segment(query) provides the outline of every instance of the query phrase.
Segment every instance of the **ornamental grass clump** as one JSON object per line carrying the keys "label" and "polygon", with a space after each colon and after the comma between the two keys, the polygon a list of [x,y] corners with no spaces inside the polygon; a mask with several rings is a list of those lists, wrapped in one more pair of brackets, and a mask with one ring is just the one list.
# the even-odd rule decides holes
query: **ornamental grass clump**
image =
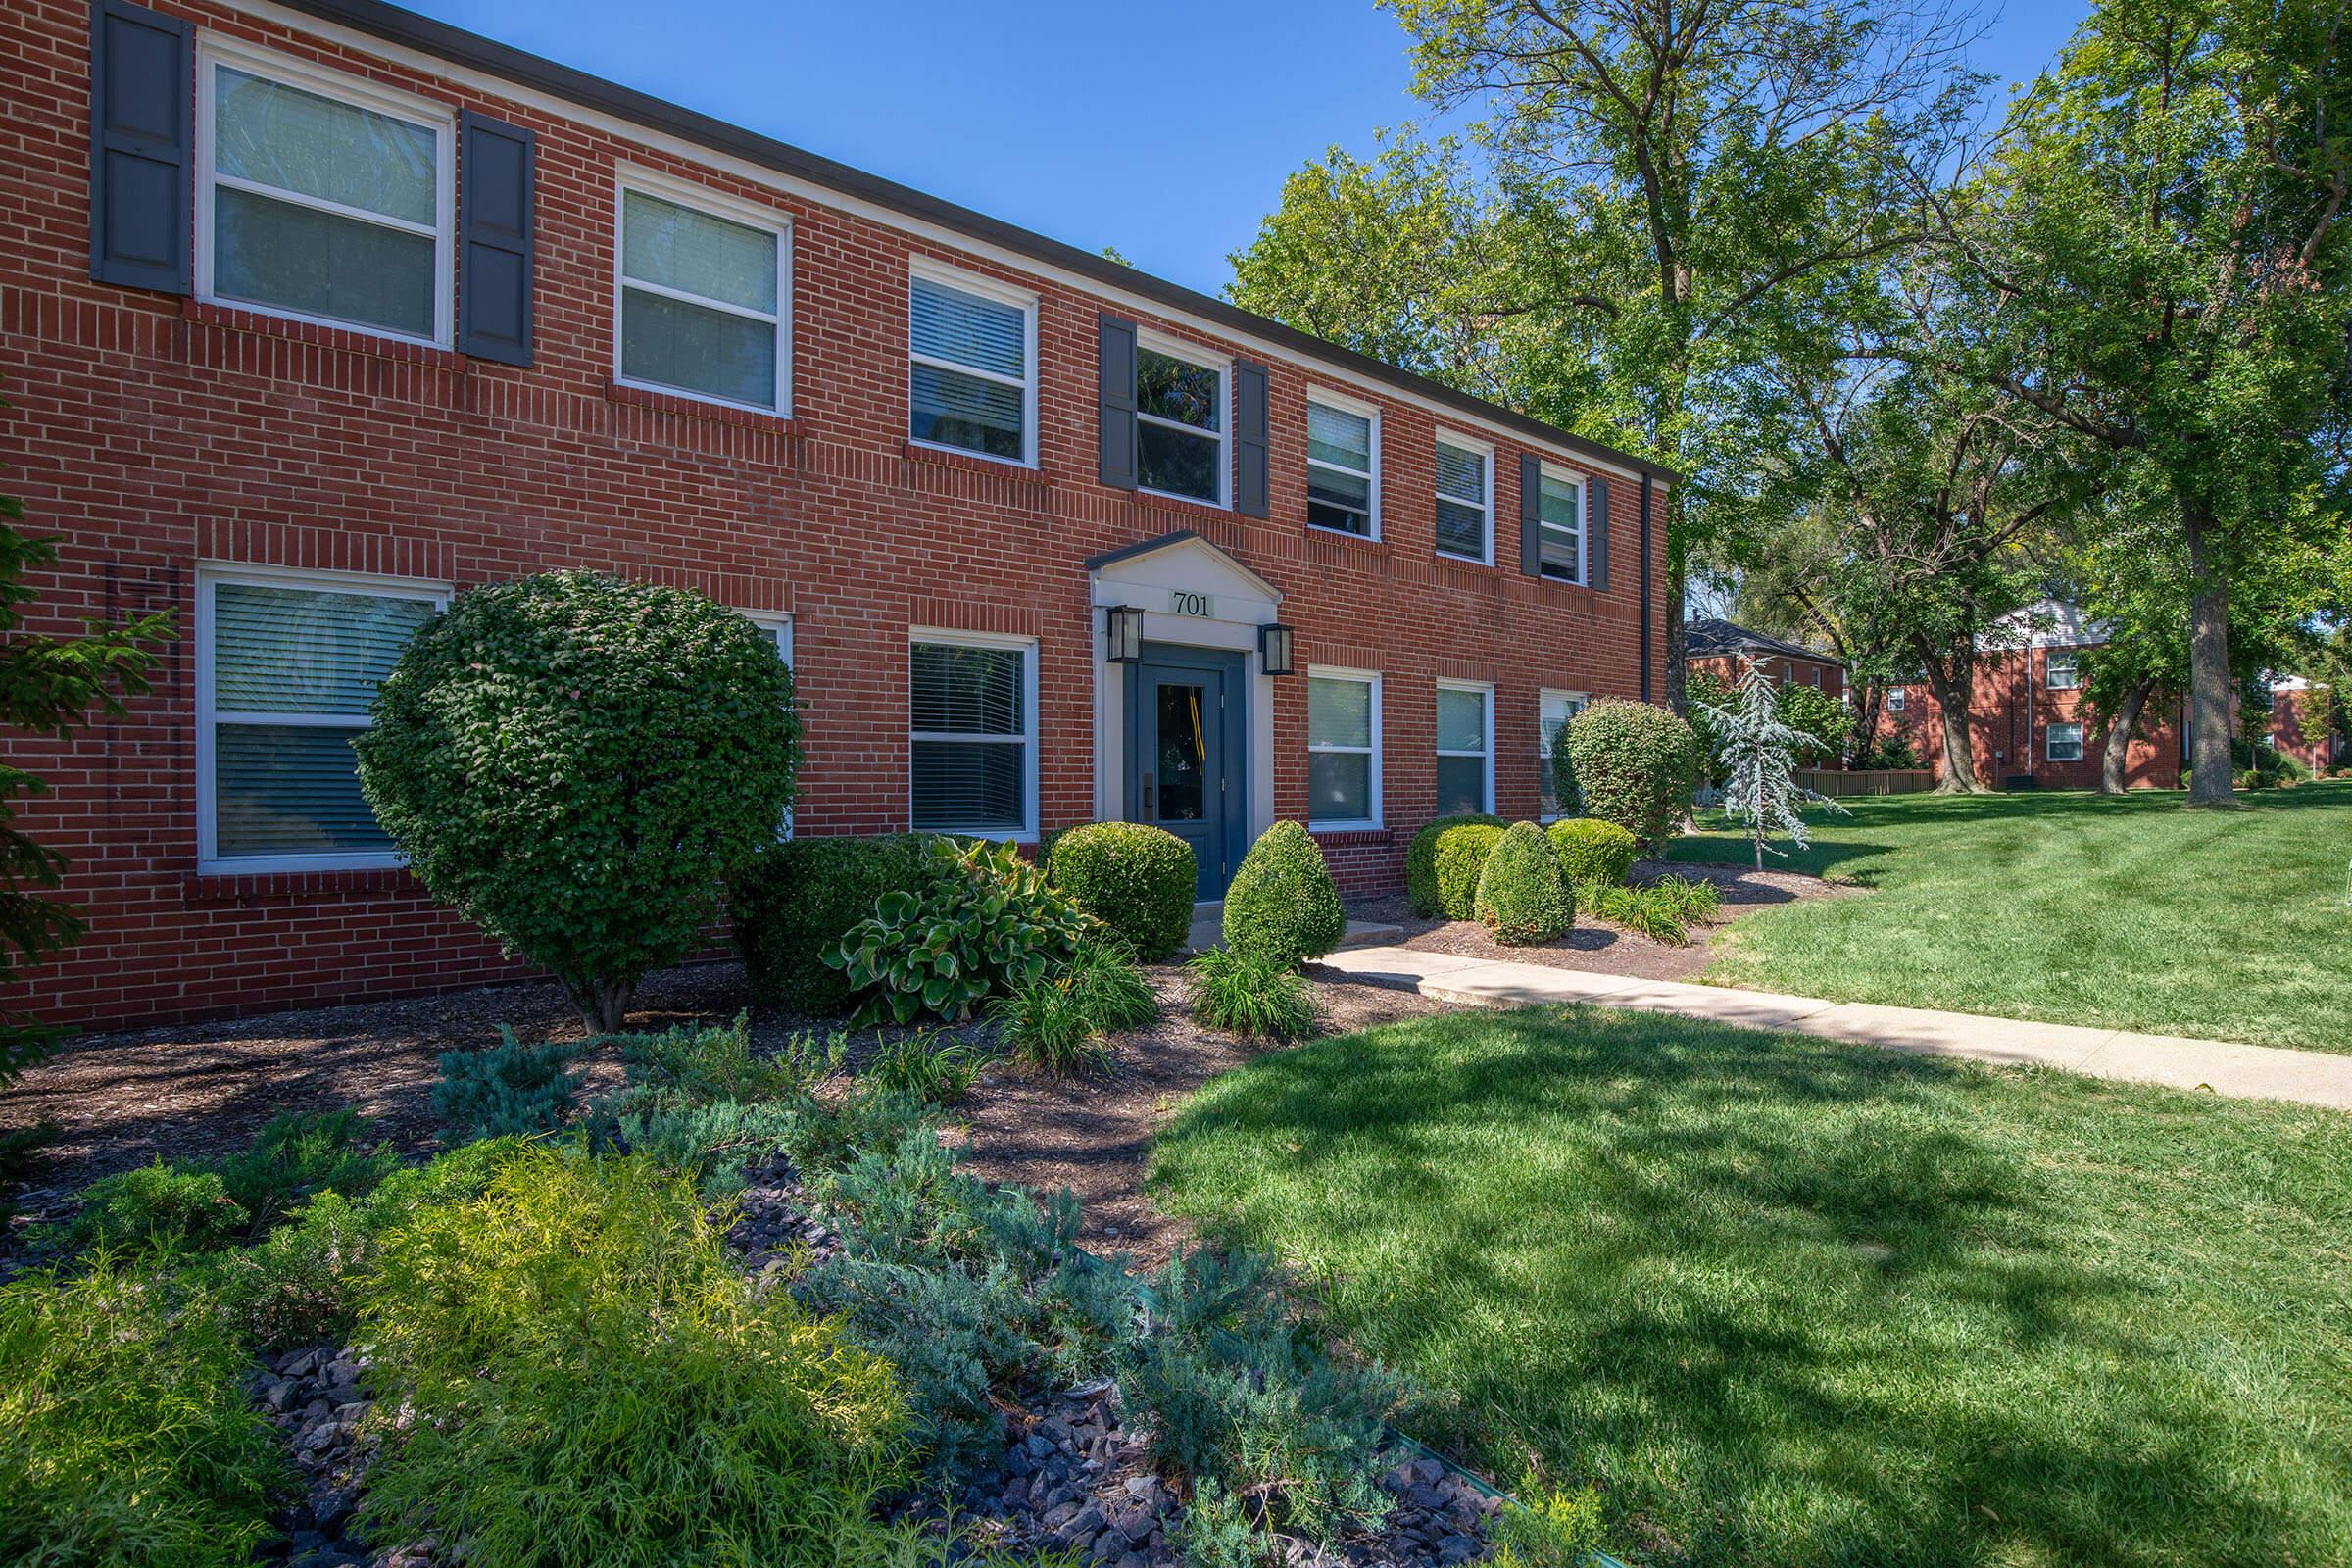
{"label": "ornamental grass clump", "polygon": [[1110,1056],[1103,1036],[1150,1023],[1158,1016],[1157,999],[1147,979],[1122,943],[1101,936],[1088,939],[1061,969],[1016,988],[990,1004],[990,1016],[998,1025],[1000,1042],[1016,1062],[1049,1076],[1069,1076],[1105,1066]]}
{"label": "ornamental grass clump", "polygon": [[1333,951],[1345,934],[1347,918],[1320,846],[1300,823],[1281,819],[1266,830],[1247,854],[1226,894],[1222,913],[1223,943],[1236,952],[1288,967]]}
{"label": "ornamental grass clump", "polygon": [[1045,861],[1049,878],[1145,962],[1159,962],[1183,947],[1189,935],[1198,881],[1198,862],[1191,846],[1162,828],[1137,822],[1099,822],[1077,826],[1055,836]]}
{"label": "ornamental grass clump", "polygon": [[1285,1043],[1312,1034],[1316,1021],[1312,993],[1303,978],[1291,966],[1267,957],[1217,948],[1200,954],[1187,965],[1197,1020],[1207,1026],[1247,1038],[1262,1038]]}
{"label": "ornamental grass clump", "polygon": [[1550,841],[1539,825],[1525,821],[1507,829],[1486,861],[1475,893],[1475,915],[1501,944],[1512,946],[1532,946],[1553,941],[1574,925],[1575,903]]}
{"label": "ornamental grass clump", "polygon": [[557,571],[471,590],[416,632],[377,691],[371,726],[355,737],[361,784],[373,812],[426,889],[522,956],[557,975],[593,1030],[619,1029],[639,979],[691,954],[718,915],[720,883],[775,839],[793,800],[801,741],[791,674],[767,634],[740,613],[695,592],[583,571]]}
{"label": "ornamental grass clump", "polygon": [[1691,727],[1669,709],[1646,703],[1610,699],[1592,703],[1575,717],[1567,729],[1568,750],[1589,816],[1615,823],[1633,834],[1642,853],[1657,855],[1676,831],[1689,810],[1705,760],[1701,743]]}

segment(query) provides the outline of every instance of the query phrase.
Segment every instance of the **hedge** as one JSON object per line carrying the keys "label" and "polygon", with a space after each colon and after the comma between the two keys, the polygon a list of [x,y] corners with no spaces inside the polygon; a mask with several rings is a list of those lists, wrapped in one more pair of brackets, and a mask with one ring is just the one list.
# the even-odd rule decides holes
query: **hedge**
{"label": "hedge", "polygon": [[835,1017],[848,1011],[852,991],[844,974],[819,962],[818,955],[874,912],[876,902],[887,892],[916,890],[925,875],[927,834],[849,838],[798,838],[770,844],[730,885],[734,938],[743,956],[748,983],[754,1001],[810,1016]]}
{"label": "hedge", "polygon": [[1346,932],[1346,914],[1320,847],[1300,823],[1280,819],[1250,849],[1225,895],[1221,930],[1226,946],[1241,956],[1291,965],[1332,951]]}
{"label": "hedge", "polygon": [[1191,846],[1162,828],[1133,822],[1097,822],[1055,833],[1043,860],[1050,880],[1148,962],[1162,960],[1182,947],[1189,936],[1198,881],[1198,862]]}
{"label": "hedge", "polygon": [[[1409,905],[1417,914],[1432,916],[1446,912],[1446,903],[1441,894],[1436,865],[1440,844],[1451,830],[1467,827],[1491,827],[1498,832],[1507,825],[1501,817],[1486,814],[1463,814],[1436,818],[1420,829],[1409,842],[1405,859],[1406,886]],[[1471,887],[1462,897],[1460,918],[1470,918],[1469,908],[1474,897],[1476,876],[1483,867],[1483,853],[1478,865],[1469,871]]]}
{"label": "hedge", "polygon": [[1573,887],[1595,883],[1614,885],[1626,883],[1639,847],[1632,833],[1614,823],[1592,818],[1562,819],[1549,825],[1548,836],[1563,872]]}
{"label": "hedge", "polygon": [[1475,891],[1475,913],[1501,944],[1530,946],[1554,940],[1573,926],[1574,901],[1549,839],[1538,824],[1523,821],[1506,830],[1488,857]]}
{"label": "hedge", "polygon": [[1612,699],[1596,702],[1583,710],[1569,726],[1568,745],[1589,816],[1616,823],[1633,834],[1642,849],[1653,855],[1663,848],[1689,809],[1704,760],[1701,744],[1691,727],[1669,709],[1650,704]]}

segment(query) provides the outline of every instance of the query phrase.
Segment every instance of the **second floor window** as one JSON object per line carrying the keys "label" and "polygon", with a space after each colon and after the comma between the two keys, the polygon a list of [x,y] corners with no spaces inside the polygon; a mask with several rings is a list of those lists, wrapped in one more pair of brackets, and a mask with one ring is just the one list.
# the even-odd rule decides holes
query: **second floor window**
{"label": "second floor window", "polygon": [[1144,489],[1222,506],[1225,465],[1225,372],[1218,366],[1140,344],[1136,353],[1138,483]]}
{"label": "second floor window", "polygon": [[917,271],[910,282],[910,440],[1018,463],[1034,462],[1031,432],[1035,383],[1033,362],[1035,301]]}
{"label": "second floor window", "polygon": [[1889,690],[1886,695],[1886,707],[1890,712],[1901,713],[1906,710],[1907,693],[1903,688],[1896,687]]}
{"label": "second floor window", "polygon": [[2079,655],[2072,651],[2050,651],[2046,657],[2046,687],[2052,690],[2075,690],[2081,686]]}
{"label": "second floor window", "polygon": [[1436,442],[1436,550],[1441,554],[1481,563],[1491,561],[1490,454],[1441,438]]}
{"label": "second floor window", "polygon": [[1372,416],[1312,398],[1307,405],[1307,521],[1312,525],[1367,538],[1376,536],[1377,528],[1374,507],[1376,420]]}
{"label": "second floor window", "polygon": [[450,318],[451,129],[444,117],[394,112],[393,104],[354,84],[348,97],[292,71],[283,79],[241,57],[206,60],[201,72],[200,295],[279,315],[363,327],[425,342],[447,342]]}
{"label": "second floor window", "polygon": [[1541,575],[1570,582],[1584,581],[1583,514],[1585,490],[1582,481],[1544,469],[1540,476],[1540,526]]}
{"label": "second floor window", "polygon": [[618,280],[618,378],[626,383],[778,413],[788,413],[784,226],[761,226],[631,187],[621,193]]}

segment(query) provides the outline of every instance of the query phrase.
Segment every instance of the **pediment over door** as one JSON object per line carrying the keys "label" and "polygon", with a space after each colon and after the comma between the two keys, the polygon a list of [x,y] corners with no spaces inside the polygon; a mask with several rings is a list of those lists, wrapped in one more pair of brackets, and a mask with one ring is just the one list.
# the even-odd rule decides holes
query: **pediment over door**
{"label": "pediment over door", "polygon": [[1152,614],[1169,614],[1259,625],[1277,621],[1283,595],[1278,588],[1224,550],[1187,528],[1089,559],[1093,586],[1092,599],[1097,606],[1133,605]]}

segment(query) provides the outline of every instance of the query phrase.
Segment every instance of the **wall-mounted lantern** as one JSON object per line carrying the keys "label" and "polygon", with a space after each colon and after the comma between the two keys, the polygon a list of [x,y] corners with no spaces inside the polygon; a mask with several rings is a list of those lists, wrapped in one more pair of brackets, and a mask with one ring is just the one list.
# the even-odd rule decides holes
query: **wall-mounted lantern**
{"label": "wall-mounted lantern", "polygon": [[1286,676],[1294,674],[1294,643],[1295,627],[1277,622],[1262,625],[1259,632],[1260,652],[1266,673],[1271,676]]}
{"label": "wall-mounted lantern", "polygon": [[1114,606],[1106,610],[1106,631],[1109,662],[1119,663],[1140,662],[1144,613],[1141,609],[1128,606]]}

